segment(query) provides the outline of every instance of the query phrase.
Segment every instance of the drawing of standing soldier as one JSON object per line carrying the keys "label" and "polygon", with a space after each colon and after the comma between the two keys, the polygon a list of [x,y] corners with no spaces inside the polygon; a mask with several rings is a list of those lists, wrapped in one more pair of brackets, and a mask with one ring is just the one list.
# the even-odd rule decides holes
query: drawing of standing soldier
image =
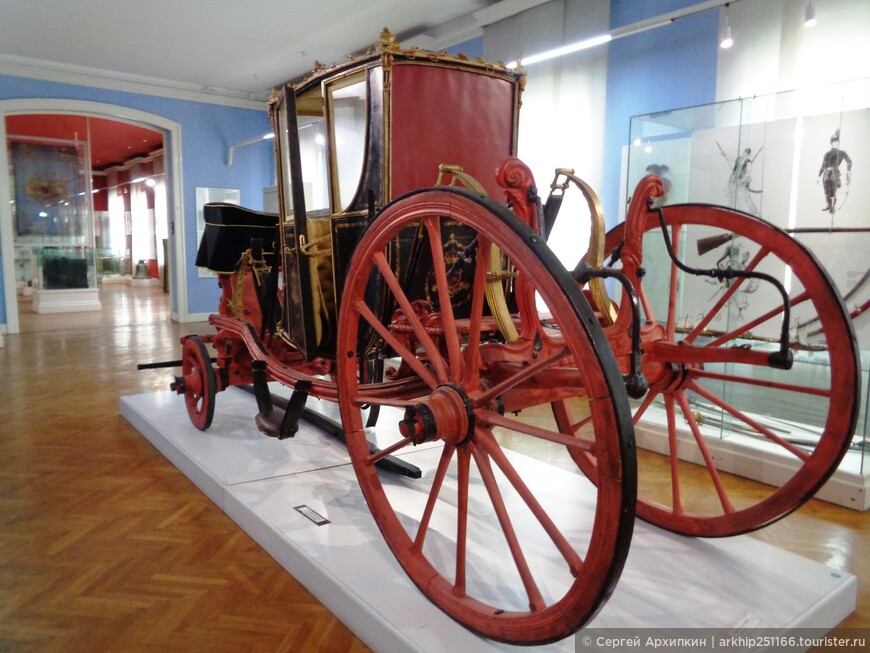
{"label": "drawing of standing soldier", "polygon": [[826,207],[821,210],[834,214],[836,210],[837,193],[841,185],[841,176],[840,167],[844,160],[846,164],[846,184],[849,185],[851,181],[851,172],[852,162],[847,153],[839,148],[840,131],[838,128],[830,139],[831,148],[824,155],[818,175],[821,179],[826,201]]}

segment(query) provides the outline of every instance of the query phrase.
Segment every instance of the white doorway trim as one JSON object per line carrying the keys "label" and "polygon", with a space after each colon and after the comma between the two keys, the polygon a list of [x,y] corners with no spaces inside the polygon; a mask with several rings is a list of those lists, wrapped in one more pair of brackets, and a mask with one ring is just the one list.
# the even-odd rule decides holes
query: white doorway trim
{"label": "white doorway trim", "polygon": [[6,333],[19,333],[19,321],[15,280],[11,185],[6,140],[6,116],[20,114],[74,114],[116,120],[162,131],[165,135],[164,148],[167,166],[166,174],[171,190],[171,199],[168,206],[169,232],[172,243],[169,259],[172,319],[179,322],[188,321],[188,311],[186,275],[186,258],[184,242],[181,125],[161,116],[123,106],[91,101],[44,98],[0,100],[0,183],[0,254],[3,258],[4,299],[6,307]]}

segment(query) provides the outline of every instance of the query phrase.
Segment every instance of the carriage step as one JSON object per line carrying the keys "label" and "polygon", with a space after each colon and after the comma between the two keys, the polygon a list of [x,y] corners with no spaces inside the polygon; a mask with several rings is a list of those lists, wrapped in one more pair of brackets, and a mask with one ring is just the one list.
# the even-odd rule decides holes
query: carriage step
{"label": "carriage step", "polygon": [[270,437],[281,439],[281,427],[285,413],[285,411],[278,409],[272,409],[267,411],[258,413],[255,417],[255,423],[259,431]]}
{"label": "carriage step", "polygon": [[299,420],[302,414],[302,410],[283,410],[279,408],[273,408],[268,410],[259,412],[255,417],[255,423],[259,431],[270,437],[274,437],[280,440],[294,437],[299,428]]}
{"label": "carriage step", "polygon": [[[293,399],[287,400],[268,392],[267,386],[264,401],[269,401],[268,406],[277,405],[279,408],[270,408],[271,412],[262,410],[255,419],[258,429],[267,435],[280,438],[280,426],[285,412],[282,408],[289,405]],[[330,435],[346,443],[345,433],[341,424],[308,408],[302,408],[300,417]],[[421,479],[422,473],[418,467],[395,456],[389,455],[379,459],[375,464],[379,469],[414,479]],[[243,386],[236,386],[240,389],[257,395],[257,387]],[[373,443],[368,442],[370,453],[375,454],[380,450]],[[260,406],[261,397],[256,397]]]}
{"label": "carriage step", "polygon": [[284,407],[276,409],[273,405],[271,393],[268,388],[266,373],[266,361],[256,360],[252,362],[252,376],[255,396],[257,401],[259,411],[255,418],[256,427],[266,435],[281,440],[295,436],[299,428],[299,420],[306,403],[312,385],[310,381],[302,380],[297,382],[290,399]]}

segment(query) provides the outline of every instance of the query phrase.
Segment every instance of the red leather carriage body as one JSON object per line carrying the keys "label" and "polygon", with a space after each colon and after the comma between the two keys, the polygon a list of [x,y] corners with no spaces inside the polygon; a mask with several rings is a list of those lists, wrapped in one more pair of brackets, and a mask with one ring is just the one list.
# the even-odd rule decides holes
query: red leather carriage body
{"label": "red leather carriage body", "polygon": [[462,70],[446,66],[395,62],[391,70],[390,109],[390,161],[389,178],[391,199],[415,189],[431,186],[435,183],[439,164],[457,164],[480,182],[491,196],[501,200],[503,193],[495,181],[495,169],[506,157],[515,153],[515,135],[517,103],[515,99],[516,85],[513,81],[474,70]]}

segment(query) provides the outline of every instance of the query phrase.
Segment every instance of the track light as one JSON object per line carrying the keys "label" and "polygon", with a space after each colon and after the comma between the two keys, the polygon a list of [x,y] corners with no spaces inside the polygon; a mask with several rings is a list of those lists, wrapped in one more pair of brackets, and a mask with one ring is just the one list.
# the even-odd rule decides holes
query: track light
{"label": "track light", "polygon": [[723,49],[727,49],[733,46],[733,40],[730,25],[726,24],[722,28],[720,35],[720,47]]}
{"label": "track light", "polygon": [[524,66],[559,57],[582,50],[590,48],[610,42],[613,38],[611,34],[603,34],[585,40],[524,58],[506,64],[506,68],[513,69],[520,65]]}
{"label": "track light", "polygon": [[816,25],[815,11],[814,6],[811,0],[808,0],[805,9],[805,17],[804,26],[809,28]]}
{"label": "track light", "polygon": [[733,41],[729,19],[728,10],[729,4],[725,4],[725,20],[720,32],[720,48],[725,49],[732,47]]}

